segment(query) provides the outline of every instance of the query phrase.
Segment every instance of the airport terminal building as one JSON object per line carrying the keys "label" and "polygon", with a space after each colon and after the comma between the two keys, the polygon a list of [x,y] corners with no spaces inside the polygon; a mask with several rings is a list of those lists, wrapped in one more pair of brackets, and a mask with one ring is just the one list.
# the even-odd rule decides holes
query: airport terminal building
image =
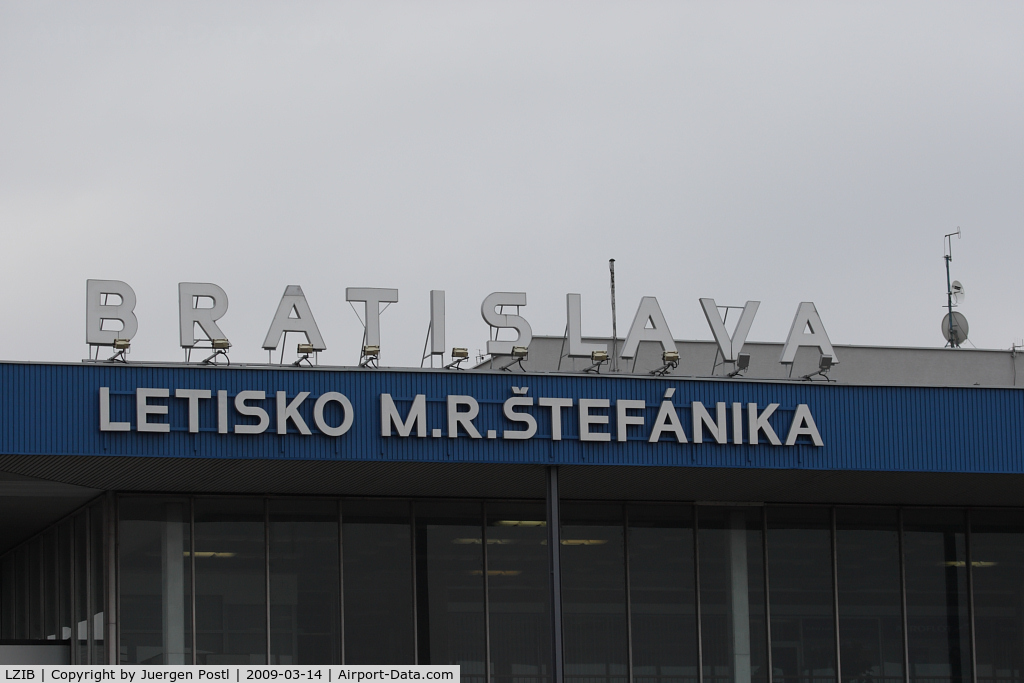
{"label": "airport terminal building", "polygon": [[[673,341],[675,357],[662,339],[584,340],[567,337],[531,337],[528,344],[467,370],[138,362],[0,363],[0,651],[8,662],[184,664],[459,664],[465,680],[481,683],[1012,683],[1024,680],[1024,416],[1024,364],[1012,351],[799,345],[785,364],[789,344]],[[606,362],[592,349],[604,345],[616,362]]]}

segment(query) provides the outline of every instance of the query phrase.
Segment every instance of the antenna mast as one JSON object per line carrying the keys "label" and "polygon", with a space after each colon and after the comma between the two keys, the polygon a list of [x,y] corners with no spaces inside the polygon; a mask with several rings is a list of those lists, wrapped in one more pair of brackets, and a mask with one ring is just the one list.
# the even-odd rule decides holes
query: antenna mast
{"label": "antenna mast", "polygon": [[615,258],[609,260],[610,280],[611,309],[612,315],[612,341],[611,372],[618,372],[617,352],[616,348],[617,344],[616,296],[615,293]]}
{"label": "antenna mast", "polygon": [[961,237],[959,225],[957,231],[944,235],[944,257],[947,275],[947,299],[948,321],[949,344],[951,348],[958,348],[959,344],[957,341],[958,337],[954,334],[953,301],[953,297],[952,284],[950,274],[950,264],[952,259],[951,250],[951,237],[955,235],[960,239]]}

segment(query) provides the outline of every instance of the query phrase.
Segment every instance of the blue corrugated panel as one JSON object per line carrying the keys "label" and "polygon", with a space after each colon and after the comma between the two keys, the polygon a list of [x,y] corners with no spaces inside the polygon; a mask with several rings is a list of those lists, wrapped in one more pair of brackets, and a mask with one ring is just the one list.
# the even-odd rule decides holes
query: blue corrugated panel
{"label": "blue corrugated panel", "polygon": [[[641,465],[848,470],[1024,473],[1024,390],[987,388],[857,387],[820,383],[764,383],[737,381],[456,372],[340,370],[86,364],[75,365],[0,363],[0,454],[76,455],[500,463]],[[201,401],[199,434],[189,434],[187,401],[174,398],[152,400],[153,405],[167,405],[170,415],[151,419],[170,422],[170,433],[136,432],[136,388],[192,389],[226,390],[231,398],[230,424],[249,421],[234,413],[233,398],[241,390],[265,390],[271,423],[267,432],[260,435],[218,434],[216,400]],[[562,411],[563,441],[552,441],[551,410],[535,406],[527,410],[538,419],[538,435],[526,441],[502,440],[502,431],[523,427],[504,418],[502,408],[514,388],[526,386],[530,397],[607,398],[614,404],[609,416],[610,442],[580,442],[577,408]],[[784,440],[797,404],[808,404],[825,445],[815,448],[805,436],[793,447],[732,443],[732,403],[781,404],[770,423]],[[728,403],[729,443],[678,444],[668,435],[654,445],[646,441],[666,390],[670,388],[687,437],[692,441],[691,402],[700,401],[713,413],[716,402]],[[426,394],[428,430],[442,429],[442,438],[380,436],[380,394],[389,392],[404,415],[417,394]],[[354,426],[342,437],[328,437],[313,428],[313,403],[318,396],[332,390],[346,395],[353,404]],[[447,437],[446,395],[474,396],[481,410],[474,422],[485,439]],[[304,390],[311,394],[299,411],[314,433],[305,437],[291,425],[286,435],[275,434],[275,392],[286,391],[289,400]],[[646,402],[645,426],[630,428],[627,442],[615,441],[615,400],[636,398]],[[102,432],[99,428],[99,387],[110,387],[111,420],[131,422],[130,432]],[[327,411],[330,423],[340,422],[342,412],[336,404]],[[486,439],[488,429],[496,430],[497,439]]]}

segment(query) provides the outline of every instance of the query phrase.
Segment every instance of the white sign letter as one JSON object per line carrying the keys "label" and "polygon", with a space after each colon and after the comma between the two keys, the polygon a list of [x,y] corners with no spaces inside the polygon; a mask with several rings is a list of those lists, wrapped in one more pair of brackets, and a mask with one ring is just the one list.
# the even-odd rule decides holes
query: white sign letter
{"label": "white sign letter", "polygon": [[110,391],[109,387],[100,387],[99,392],[100,402],[99,406],[100,422],[100,431],[130,431],[130,422],[110,422],[110,402],[109,397]]}
{"label": "white sign letter", "polygon": [[730,337],[713,298],[702,298],[699,300],[710,328],[722,354],[724,362],[735,362],[744,344],[759,306],[760,301],[747,301],[740,316],[732,337]]}
{"label": "white sign letter", "polygon": [[148,405],[148,398],[167,398],[171,394],[167,388],[136,388],[137,417],[137,432],[170,432],[170,423],[148,423],[148,415],[167,415],[169,406],[163,405]]}
{"label": "white sign letter", "polygon": [[[197,341],[195,337],[195,325],[198,324],[209,340],[226,339],[225,335],[215,322],[224,316],[228,308],[228,298],[223,289],[215,284],[207,283],[192,283],[184,282],[178,284],[179,294],[179,314],[180,346],[184,348],[193,347]],[[201,297],[212,299],[212,307],[199,307]]]}
{"label": "white sign letter", "polygon": [[504,341],[488,340],[487,345],[487,353],[494,355],[511,355],[514,346],[528,347],[532,340],[532,328],[524,318],[518,315],[506,314],[500,314],[495,311],[500,306],[525,306],[527,302],[526,294],[521,292],[494,292],[486,297],[481,306],[481,313],[485,322],[492,327],[516,329],[519,337],[513,341]]}
{"label": "white sign letter", "polygon": [[[297,284],[287,286],[262,346],[266,350],[273,350],[277,348],[282,335],[286,332],[300,332],[304,334],[308,343],[313,345],[315,351],[325,351],[326,347],[302,290]],[[290,317],[294,310],[296,317]]]}
{"label": "white sign letter", "polygon": [[570,293],[566,295],[567,309],[568,357],[581,357],[590,358],[593,351],[607,351],[607,344],[584,343],[582,339],[581,306],[581,294]]}
{"label": "white sign letter", "polygon": [[802,435],[805,435],[810,437],[814,446],[819,447],[823,447],[823,442],[807,404],[799,404],[796,408],[791,426],[784,445],[790,446],[795,445],[798,437]]}
{"label": "white sign letter", "polygon": [[590,426],[608,424],[610,418],[606,415],[592,415],[589,411],[593,408],[606,408],[610,407],[610,401],[607,399],[586,399],[580,398],[578,404],[579,408],[580,440],[585,441],[603,442],[611,440],[611,434],[607,432],[590,432]]}
{"label": "white sign letter", "polygon": [[[620,355],[624,358],[631,358],[635,356],[640,341],[655,341],[660,343],[664,351],[676,351],[675,342],[659,305],[655,297],[643,297],[641,301]],[[649,321],[653,327],[646,327]]]}
{"label": "white sign letter", "polygon": [[[479,414],[479,404],[473,397],[465,395],[448,395],[447,401],[448,438],[458,438],[458,426],[461,425],[468,435],[474,439],[481,439],[481,435],[474,426],[472,420]],[[459,411],[459,406],[468,406],[468,411]]]}
{"label": "white sign letter", "polygon": [[[319,430],[327,436],[338,437],[344,434],[352,427],[354,416],[352,404],[346,396],[338,392],[326,392],[318,398],[314,406],[314,423]],[[325,422],[324,415],[324,409],[329,402],[336,402],[341,405],[344,413],[343,422],[337,427],[332,427]]]}
{"label": "white sign letter", "polygon": [[381,397],[381,436],[386,437],[392,436],[392,425],[397,431],[400,437],[409,437],[415,426],[417,437],[423,438],[427,435],[426,412],[426,397],[423,393],[416,395],[410,408],[407,419],[403,422],[396,406],[390,394],[384,393]]}
{"label": "white sign letter", "polygon": [[[833,364],[839,362],[813,303],[809,302],[802,302],[799,306],[794,319],[781,356],[780,363],[793,363],[796,354],[799,347],[805,346],[818,347],[822,355],[831,355]],[[805,330],[810,329],[809,333]]]}
{"label": "white sign letter", "polygon": [[[113,346],[115,339],[132,339],[138,331],[138,320],[133,312],[137,301],[133,289],[125,282],[113,280],[96,280],[88,279],[87,284],[87,344],[99,346]],[[116,331],[102,329],[104,320],[119,320],[123,327]],[[107,304],[106,300],[111,294],[120,298],[120,304]]]}
{"label": "white sign letter", "polygon": [[278,391],[276,394],[276,404],[277,434],[287,434],[287,421],[291,419],[300,433],[304,435],[311,435],[311,431],[298,411],[298,408],[311,393],[307,391],[299,392],[293,400],[289,403],[287,401],[287,395],[285,391]]}
{"label": "white sign letter", "polygon": [[379,303],[397,303],[399,299],[397,289],[374,288],[351,288],[346,288],[346,300],[350,302],[363,302],[365,310],[364,316],[365,322],[365,337],[364,346],[380,346]]}
{"label": "white sign letter", "polygon": [[259,391],[249,390],[247,391],[241,391],[236,395],[234,403],[236,411],[243,416],[257,417],[259,421],[257,425],[245,424],[235,424],[234,429],[235,434],[259,434],[265,432],[269,424],[269,415],[263,408],[255,406],[249,406],[244,403],[248,400],[265,400],[265,391]]}

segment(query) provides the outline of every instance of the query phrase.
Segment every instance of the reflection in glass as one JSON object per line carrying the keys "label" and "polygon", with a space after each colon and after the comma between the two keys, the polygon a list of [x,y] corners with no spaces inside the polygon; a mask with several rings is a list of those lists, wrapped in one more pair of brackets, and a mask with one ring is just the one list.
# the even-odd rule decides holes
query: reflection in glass
{"label": "reflection in glass", "polygon": [[767,629],[765,613],[762,511],[760,507],[714,507],[698,506],[698,513],[702,634],[704,683],[765,683],[767,679]]}
{"label": "reflection in glass", "polygon": [[969,630],[964,515],[960,510],[914,510],[904,512],[904,536],[908,641],[911,680],[920,683],[964,683],[970,680]]}
{"label": "reflection in glass", "polygon": [[191,599],[189,507],[188,499],[144,498],[121,498],[119,505],[120,664],[191,664]]}
{"label": "reflection in glass", "polygon": [[270,500],[270,574],[271,664],[340,664],[340,603],[338,503],[326,500],[285,500]]}
{"label": "reflection in glass", "polygon": [[903,640],[899,558],[898,515],[895,509],[855,508],[838,508],[836,537],[841,668],[843,683],[903,683]]}
{"label": "reflection in glass", "polygon": [[637,683],[691,683],[697,680],[697,654],[692,506],[629,506],[628,513],[629,583],[633,650],[632,654],[633,680]]}
{"label": "reflection in glass", "polygon": [[480,503],[437,502],[416,504],[417,579],[419,656],[419,664],[460,665],[462,680],[483,683],[485,679],[486,644],[485,639],[482,513]]}
{"label": "reflection in glass", "polygon": [[564,504],[562,508],[561,549],[561,582],[563,613],[564,674],[566,682],[609,683],[624,683],[628,680],[627,625],[622,515],[621,506]]}
{"label": "reflection in glass", "polygon": [[1024,678],[1024,510],[990,510],[971,512],[971,553],[977,654],[977,683],[1017,683]]}
{"label": "reflection in glass", "polygon": [[197,498],[194,502],[195,535],[196,659],[198,664],[265,664],[267,651],[266,578],[264,503],[261,499],[232,498],[218,499]]}
{"label": "reflection in glass", "polygon": [[808,507],[768,508],[768,548],[769,564],[773,680],[782,683],[829,683],[835,681],[835,632],[834,623],[831,548],[831,518],[829,509]]}
{"label": "reflection in glass", "polygon": [[343,505],[343,563],[345,626],[345,664],[412,664],[416,661],[414,628],[412,556],[409,503],[401,501],[346,501]]}
{"label": "reflection in glass", "polygon": [[550,678],[552,636],[551,631],[549,573],[545,511],[543,504],[519,504],[487,503],[487,518],[488,590],[492,683],[546,683]]}

